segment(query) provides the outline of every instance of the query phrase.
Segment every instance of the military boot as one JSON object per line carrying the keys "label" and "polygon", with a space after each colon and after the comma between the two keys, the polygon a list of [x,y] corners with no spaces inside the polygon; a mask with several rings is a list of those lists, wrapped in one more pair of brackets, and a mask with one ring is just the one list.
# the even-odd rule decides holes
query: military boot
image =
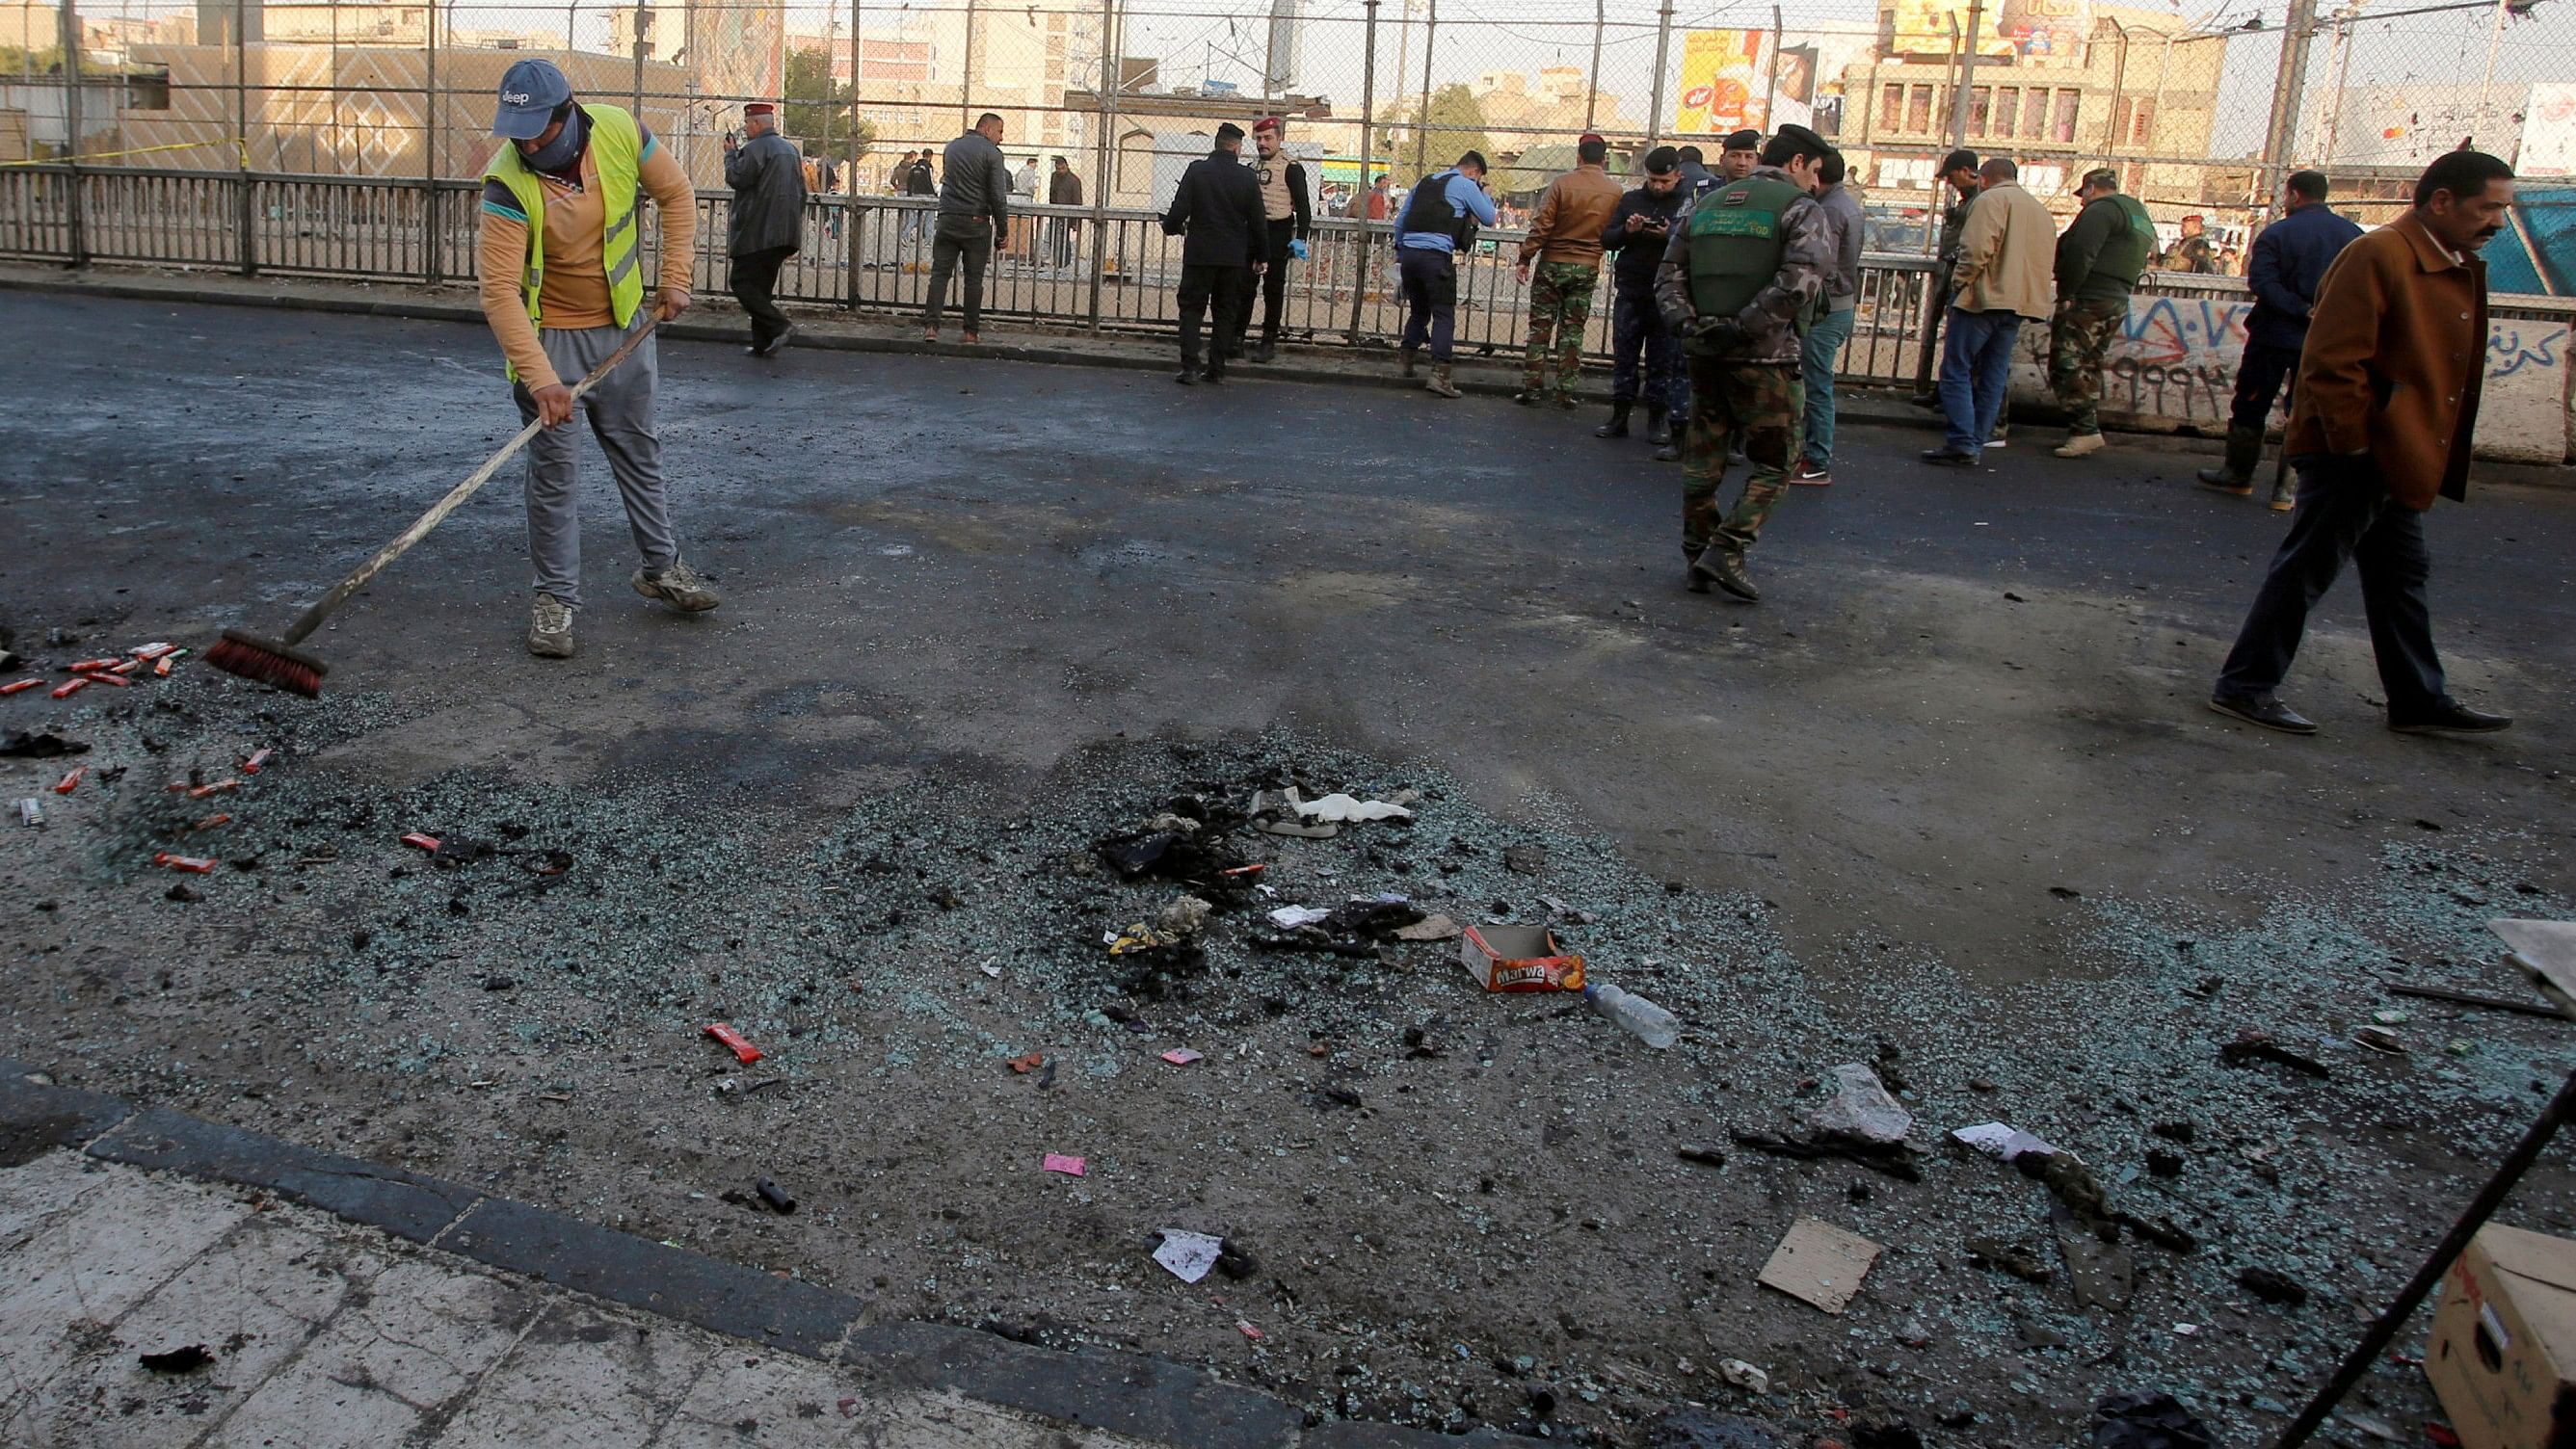
{"label": "military boot", "polygon": [[1455,386],[1451,379],[1451,366],[1445,363],[1433,365],[1425,385],[1426,389],[1442,397],[1452,399],[1460,398],[1463,394]]}
{"label": "military boot", "polygon": [[1666,408],[1650,404],[1648,408],[1647,442],[1660,448],[1674,441],[1671,415]]}
{"label": "military boot", "polygon": [[1417,365],[1421,349],[1414,347],[1405,347],[1400,350],[1400,376],[1408,381],[1418,376]]}
{"label": "military boot", "polygon": [[1629,436],[1629,421],[1634,404],[1627,402],[1613,402],[1610,420],[1595,430],[1595,437],[1605,439],[1617,439]]}
{"label": "military boot", "polygon": [[2198,469],[2198,481],[2212,488],[2242,496],[2250,496],[2253,491],[2252,475],[2261,458],[2263,435],[2260,428],[2232,426],[2227,434],[2225,459],[2219,467]]}

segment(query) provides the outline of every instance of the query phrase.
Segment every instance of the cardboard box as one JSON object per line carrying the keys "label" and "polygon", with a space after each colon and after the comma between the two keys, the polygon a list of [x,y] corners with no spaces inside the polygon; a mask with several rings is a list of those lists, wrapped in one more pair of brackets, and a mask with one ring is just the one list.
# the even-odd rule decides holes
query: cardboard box
{"label": "cardboard box", "polygon": [[1547,928],[1534,926],[1488,925],[1465,927],[1461,935],[1460,958],[1468,971],[1488,992],[1580,991],[1584,985],[1582,957],[1564,954]]}
{"label": "cardboard box", "polygon": [[2446,1275],[2426,1352],[2425,1370],[2465,1449],[2576,1449],[2576,1242],[2494,1224],[2482,1229]]}

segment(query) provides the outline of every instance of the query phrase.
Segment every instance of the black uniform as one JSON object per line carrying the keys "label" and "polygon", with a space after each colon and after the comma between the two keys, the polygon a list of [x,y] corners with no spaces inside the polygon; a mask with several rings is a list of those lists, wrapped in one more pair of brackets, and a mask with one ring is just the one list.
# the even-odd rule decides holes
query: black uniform
{"label": "black uniform", "polygon": [[1215,337],[1207,355],[1207,376],[1222,377],[1224,360],[1241,352],[1244,289],[1251,279],[1249,268],[1263,258],[1267,235],[1260,183],[1235,152],[1219,149],[1189,166],[1161,223],[1166,234],[1185,237],[1179,294],[1179,342],[1184,373],[1201,365],[1201,322],[1213,310]]}

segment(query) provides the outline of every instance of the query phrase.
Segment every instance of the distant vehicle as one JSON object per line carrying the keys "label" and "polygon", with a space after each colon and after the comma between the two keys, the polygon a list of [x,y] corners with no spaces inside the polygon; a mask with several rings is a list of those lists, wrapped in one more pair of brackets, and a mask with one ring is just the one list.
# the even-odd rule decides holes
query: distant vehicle
{"label": "distant vehicle", "polygon": [[1894,203],[1872,203],[1864,208],[1864,253],[1926,254],[1926,214],[1925,208]]}

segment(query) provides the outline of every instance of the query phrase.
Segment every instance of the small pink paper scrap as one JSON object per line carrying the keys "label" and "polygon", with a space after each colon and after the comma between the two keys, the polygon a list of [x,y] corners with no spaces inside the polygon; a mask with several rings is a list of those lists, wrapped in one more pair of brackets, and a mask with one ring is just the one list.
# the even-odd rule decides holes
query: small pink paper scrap
{"label": "small pink paper scrap", "polygon": [[1162,1053],[1162,1059],[1176,1066],[1186,1066],[1203,1060],[1203,1053],[1187,1048],[1178,1048]]}
{"label": "small pink paper scrap", "polygon": [[1086,1175],[1085,1158],[1051,1153],[1045,1155],[1041,1170],[1079,1177]]}

